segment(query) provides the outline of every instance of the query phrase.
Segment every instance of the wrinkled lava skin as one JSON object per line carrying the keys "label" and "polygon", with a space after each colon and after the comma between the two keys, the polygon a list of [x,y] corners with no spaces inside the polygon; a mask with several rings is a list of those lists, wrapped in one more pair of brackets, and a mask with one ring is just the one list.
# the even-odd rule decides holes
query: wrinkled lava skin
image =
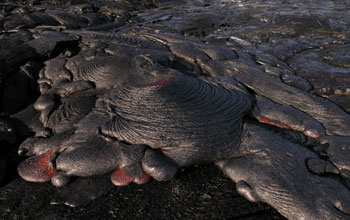
{"label": "wrinkled lava skin", "polygon": [[[147,34],[136,36],[115,35],[90,32],[78,32],[76,37],[91,41],[91,37],[117,45],[119,52],[116,56],[96,57],[80,66],[83,53],[64,62],[67,58],[60,56],[48,62],[38,81],[41,86],[41,95],[33,106],[40,113],[40,120],[49,132],[45,138],[42,131],[35,137],[29,138],[20,146],[19,154],[32,156],[19,165],[19,173],[25,180],[37,182],[51,181],[56,187],[68,184],[73,176],[85,177],[112,172],[111,181],[119,187],[134,182],[139,184],[146,183],[151,177],[159,181],[170,180],[182,168],[201,163],[216,162],[223,172],[237,183],[237,191],[251,201],[263,201],[275,208],[283,215],[291,219],[346,219],[350,211],[349,190],[338,180],[315,175],[330,172],[324,168],[326,163],[334,163],[332,172],[338,174],[348,166],[338,166],[331,156],[329,162],[322,160],[314,153],[293,142],[300,143],[300,137],[327,140],[328,134],[348,135],[341,126],[334,126],[334,120],[347,127],[350,116],[331,102],[277,81],[260,71],[256,71],[264,81],[255,82],[251,72],[246,72],[244,66],[237,62],[237,56],[232,50],[203,44],[198,41],[176,35],[162,34]],[[284,129],[292,129],[301,133],[288,140],[265,128],[244,119],[248,115],[262,122]],[[193,65],[199,65],[202,70],[216,77],[199,77],[184,69],[180,71],[168,67],[184,61]],[[288,92],[290,99],[281,99],[284,91]],[[256,94],[251,94],[240,82],[252,89]],[[52,68],[58,68],[58,74],[52,76]],[[125,61],[124,53],[133,57]],[[282,88],[278,94],[272,91],[276,88]],[[122,61],[125,66],[115,65]],[[163,63],[168,58],[168,66]],[[315,208],[309,209],[311,202]],[[318,109],[310,107],[317,104]],[[307,187],[302,183],[307,180]],[[62,67],[69,70],[62,71]]]}
{"label": "wrinkled lava skin", "polygon": [[[112,89],[104,94],[102,98],[97,99],[93,110],[75,125],[76,129],[73,135],[67,138],[47,154],[48,147],[41,147],[38,151],[40,139],[30,139],[21,145],[20,151],[40,155],[29,158],[19,166],[19,174],[25,179],[29,181],[45,182],[51,179],[54,185],[63,185],[60,182],[64,175],[69,176],[88,176],[106,173],[115,170],[122,175],[128,170],[140,169],[135,176],[143,175],[142,170],[157,180],[166,180],[173,177],[179,168],[189,166],[196,163],[211,162],[230,157],[235,154],[242,129],[242,118],[251,108],[252,98],[244,88],[233,79],[229,81],[208,79],[208,82],[176,73],[174,77],[164,78],[154,83],[119,89]],[[151,149],[145,148],[147,144]],[[214,120],[206,120],[210,117]],[[131,179],[135,177],[129,174]],[[121,169],[125,170],[122,174]]]}
{"label": "wrinkled lava skin", "polygon": [[[42,17],[48,31],[41,33],[31,19],[21,20],[14,11],[11,19],[20,23],[25,22],[38,36],[20,35],[14,47],[24,56],[17,57],[9,47],[1,58],[9,69],[34,58],[47,59],[42,66],[29,62],[22,70],[39,69],[36,81],[41,94],[30,108],[39,112],[40,126],[24,118],[20,119],[36,134],[24,141],[18,151],[20,155],[31,156],[19,165],[18,172],[23,179],[34,182],[48,182],[59,187],[67,185],[77,177],[87,177],[110,173],[112,183],[117,186],[124,186],[131,183],[144,184],[152,178],[159,181],[172,179],[183,168],[203,163],[215,163],[236,185],[237,192],[252,202],[262,201],[270,205],[288,219],[350,219],[349,165],[350,127],[350,115],[334,103],[308,92],[309,87],[306,81],[294,75],[285,74],[283,79],[277,79],[268,74],[249,54],[237,48],[206,44],[199,40],[175,34],[159,33],[148,33],[146,29],[125,30],[120,33],[106,32],[110,27],[100,23],[93,25],[94,21],[82,16],[49,9],[46,14],[28,9],[28,14]],[[79,198],[68,205],[84,204],[102,193],[92,193],[91,198]],[[59,24],[65,24],[68,29],[57,32]],[[16,26],[5,19],[3,23]],[[108,17],[98,18],[107,21]],[[79,24],[70,21],[74,18]],[[78,26],[85,30],[77,30]]]}

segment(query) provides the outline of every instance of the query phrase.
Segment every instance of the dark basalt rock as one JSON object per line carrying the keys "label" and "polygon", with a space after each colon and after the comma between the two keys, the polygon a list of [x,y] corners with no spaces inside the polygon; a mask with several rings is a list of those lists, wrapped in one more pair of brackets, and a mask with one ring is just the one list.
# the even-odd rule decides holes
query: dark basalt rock
{"label": "dark basalt rock", "polygon": [[[246,123],[242,140],[241,148],[246,156],[236,158],[223,162],[219,162],[219,165],[227,175],[237,183],[236,188],[238,192],[250,201],[262,201],[266,202],[278,210],[283,215],[289,219],[349,219],[349,203],[348,198],[342,197],[349,193],[348,189],[338,181],[331,179],[311,174],[305,165],[305,161],[309,160],[313,157],[316,161],[317,156],[311,152],[294,144],[286,142],[282,145],[278,145],[272,144],[282,137],[277,136],[258,126]],[[271,174],[260,175],[261,171],[270,169]],[[319,208],[312,209],[306,205],[312,203],[314,207]],[[310,190],[307,186],[318,185]],[[269,168],[273,166],[273,170]],[[265,140],[258,140],[261,138]],[[284,174],[289,173],[289,175]]]}
{"label": "dark basalt rock", "polygon": [[14,144],[15,140],[16,142],[15,130],[14,126],[10,123],[10,120],[6,117],[2,118],[1,116],[0,121],[0,141],[5,141],[10,144]]}
{"label": "dark basalt rock", "polygon": [[[242,123],[242,117],[251,107],[251,97],[244,88],[235,81],[214,80],[215,83],[227,84],[227,90],[221,86],[209,84],[200,80],[180,75],[170,78],[164,78],[157,82],[138,87],[107,92],[102,100],[98,100],[94,110],[76,125],[77,129],[73,135],[54,147],[54,141],[52,146],[47,146],[47,142],[36,139],[32,139],[23,143],[19,149],[27,155],[36,154],[39,155],[28,159],[19,166],[19,175],[29,181],[40,182],[52,179],[54,185],[62,185],[67,183],[64,176],[88,176],[100,174],[117,169],[124,170],[126,177],[136,178],[132,181],[141,183],[145,180],[138,180],[143,175],[141,170],[134,173],[134,169],[139,166],[145,147],[135,147],[139,144],[145,144],[152,148],[160,148],[165,156],[171,158],[174,167],[182,167],[197,163],[207,162],[230,157],[237,151]],[[70,123],[74,123],[74,113],[82,118],[85,114],[72,112],[72,105],[68,101],[69,105],[63,104],[51,115],[47,124],[50,125],[51,118],[56,132],[60,132],[61,124],[66,125],[64,116],[69,115]],[[117,185],[124,185],[124,180],[116,180],[122,171],[115,171],[119,172],[110,178]],[[155,166],[150,175],[164,176],[168,170],[159,171]],[[142,161],[143,166],[151,167],[148,159]],[[137,145],[133,146],[124,145],[120,141]],[[51,161],[52,165],[46,166],[44,161]],[[216,123],[211,122],[208,118],[215,119]],[[79,107],[87,108],[81,103]],[[62,134],[57,140],[66,136]],[[56,174],[56,169],[60,171]],[[136,154],[140,151],[141,155]]]}
{"label": "dark basalt rock", "polygon": [[[49,127],[56,128],[64,119],[54,115],[66,115],[70,108],[59,109],[60,103],[57,99],[63,100],[75,93],[86,89],[85,82],[95,83],[98,88],[102,88],[103,98],[97,100],[94,109],[76,125],[75,133],[57,144],[55,148],[40,149],[41,153],[24,161],[19,167],[19,174],[28,181],[41,182],[51,181],[55,186],[62,186],[71,181],[71,176],[91,176],[113,171],[111,179],[114,184],[120,186],[134,182],[140,184],[149,181],[149,175],[158,180],[166,180],[174,177],[178,169],[198,163],[227,160],[229,158],[241,158],[246,154],[245,147],[263,142],[262,151],[267,150],[269,145],[277,146],[284,141],[260,140],[256,143],[250,137],[247,145],[242,137],[242,118],[250,110],[253,98],[243,86],[230,77],[216,78],[194,78],[174,72],[155,59],[151,66],[155,73],[142,76],[143,72],[130,72],[128,77],[134,76],[134,82],[119,76],[120,84],[114,85],[106,83],[104,75],[116,76],[111,69],[103,67],[114,66],[113,59],[124,61],[124,55],[103,57],[99,59],[93,59],[87,66],[73,65],[82,58],[78,56],[71,58],[64,66],[73,73],[72,77],[67,77],[67,82],[59,81],[55,84],[48,78],[50,89],[44,91],[35,104],[35,108],[41,112],[41,119],[47,127],[51,118],[58,118]],[[275,80],[254,66],[255,74],[265,81],[258,82],[247,77],[255,75],[246,69],[252,69],[253,63],[246,65],[234,51],[221,47],[206,45],[198,41],[171,34],[145,34],[139,38],[119,38],[111,44],[122,45],[121,51],[137,57],[139,53],[124,49],[128,46],[149,49],[148,38],[155,45],[162,44],[168,47],[167,51],[211,75],[227,75],[234,76],[257,93],[265,95],[280,104],[275,103],[266,98],[257,97],[253,114],[260,122],[267,123],[286,129],[292,128],[314,138],[334,133],[343,134],[344,130],[334,125],[329,119],[329,115],[338,117],[346,128],[346,118],[350,116],[332,103],[318,97]],[[249,183],[244,183],[228,170],[240,163],[222,165],[223,161],[217,163],[237,184],[238,192],[251,201],[264,201],[275,207],[285,216],[292,219],[301,217],[317,219],[319,215],[316,209],[309,212],[303,209],[311,200],[307,199],[294,209],[301,212],[297,217],[291,214],[292,205],[305,198],[301,192],[308,191],[297,184],[287,184],[293,177],[276,177],[271,173],[264,173],[269,178],[262,182],[254,182],[250,184],[265,187],[272,183],[277,189],[260,194],[250,189]],[[305,173],[305,178],[309,178],[315,191],[324,192],[328,185],[338,185],[344,188],[344,195],[338,197],[334,200],[326,194],[322,195],[323,201],[320,205],[331,202],[337,209],[331,207],[323,208],[323,215],[330,216],[336,215],[343,216],[348,213],[347,202],[344,196],[348,191],[339,180],[324,179],[325,186],[316,184],[320,179],[309,172],[321,169],[322,163],[306,163],[309,157],[299,157],[300,161],[294,162],[283,157],[282,161],[293,164],[304,164],[300,173]],[[22,152],[35,152],[35,141],[21,146]],[[281,94],[275,94],[277,87],[289,94],[290,100],[281,99]],[[291,195],[282,198],[274,196],[274,191],[281,192],[285,190]],[[313,109],[304,103],[305,100],[318,105],[319,109]],[[257,171],[249,171],[240,178],[247,179]],[[287,201],[291,203],[289,208],[278,205]],[[293,151],[300,145],[286,145]],[[45,146],[44,142],[38,140],[38,146]],[[160,48],[164,50],[162,46],[152,46],[153,50]],[[322,105],[333,112],[322,110]],[[83,49],[89,55],[92,49]],[[82,199],[71,204],[81,204]],[[65,68],[60,63],[57,69]],[[165,70],[165,74],[159,74],[160,70]],[[124,62],[131,67],[136,65]],[[292,103],[293,107],[283,106]],[[336,194],[334,190],[326,193]],[[276,87],[267,87],[269,83]],[[47,76],[55,77],[50,72]],[[122,88],[129,84],[134,86]],[[67,58],[62,58],[63,64]],[[98,189],[96,196],[101,193]],[[116,89],[110,87],[122,87]],[[316,154],[311,156],[317,158]]]}
{"label": "dark basalt rock", "polygon": [[[347,6],[343,1],[318,3],[294,1],[276,3],[267,1],[216,2],[212,1],[137,1],[77,1],[32,1],[30,6],[21,6],[20,0],[9,4],[0,4],[1,48],[0,62],[2,66],[0,90],[0,110],[9,113],[11,117],[2,117],[0,171],[0,184],[15,180],[0,189],[0,218],[74,219],[89,215],[99,218],[167,218],[169,210],[174,218],[189,219],[193,218],[284,219],[266,206],[249,204],[234,194],[230,181],[219,175],[220,171],[209,166],[193,169],[196,164],[215,162],[224,173],[236,183],[237,192],[250,201],[267,203],[288,219],[349,219],[349,139],[350,117],[347,111],[347,33],[349,20],[346,15]],[[19,144],[18,154],[31,156],[19,164],[19,174],[26,180],[38,182],[50,181],[59,189],[47,184],[31,184],[18,179],[13,170],[20,160],[14,155]],[[171,180],[164,183],[152,182],[143,186],[114,187],[148,182],[151,177],[157,181]],[[83,207],[68,208],[58,204]],[[179,171],[183,168],[190,169],[184,173]],[[207,184],[211,189],[202,188]],[[201,186],[197,192],[195,186]]]}
{"label": "dark basalt rock", "polygon": [[[172,147],[183,148],[185,152],[182,154],[187,155],[201,152],[213,158],[217,157],[215,152],[211,152],[211,148],[218,152],[222,152],[217,146],[222,146],[228,149],[230,148],[234,149],[236,144],[232,136],[239,136],[239,130],[241,129],[242,117],[246,112],[250,110],[252,100],[247,92],[241,85],[234,81],[237,85],[231,85],[237,89],[229,91],[224,89],[220,86],[213,85],[194,78],[181,76],[180,75],[172,78],[164,78],[147,86],[136,87],[123,89],[119,92],[113,92],[106,94],[103,102],[98,104],[97,111],[105,112],[105,109],[111,109],[105,113],[116,116],[111,118],[111,122],[101,128],[101,133],[132,144],[138,144],[142,143],[146,144],[152,148],[167,148],[166,152],[170,153]],[[218,154],[220,155],[229,154],[228,152]],[[228,146],[223,146],[223,143]]]}
{"label": "dark basalt rock", "polygon": [[[299,75],[309,79],[318,89],[314,90],[315,93],[328,98],[333,101],[339,104],[342,104],[346,110],[350,110],[350,106],[347,104],[350,93],[349,68],[346,63],[348,47],[347,45],[343,45],[343,46],[335,44],[336,45],[328,45],[323,48],[316,48],[305,52],[293,57],[289,62],[292,67],[297,70]],[[311,62],[306,67],[300,63],[307,58]],[[340,95],[345,99],[343,101],[339,101],[335,98]],[[319,77],[317,77],[321,75],[327,77],[328,80],[326,81]]]}
{"label": "dark basalt rock", "polygon": [[95,103],[95,97],[91,96],[73,96],[66,100],[62,100],[63,104],[58,107],[57,111],[53,112],[47,122],[47,126],[53,129],[57,134],[61,131],[69,130],[73,123],[73,125],[90,112]]}

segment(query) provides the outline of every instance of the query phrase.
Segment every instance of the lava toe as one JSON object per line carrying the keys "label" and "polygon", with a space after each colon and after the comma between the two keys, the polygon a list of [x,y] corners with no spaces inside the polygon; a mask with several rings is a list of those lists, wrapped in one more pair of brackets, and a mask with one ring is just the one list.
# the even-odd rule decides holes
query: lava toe
{"label": "lava toe", "polygon": [[177,173],[179,168],[178,165],[169,158],[162,154],[156,151],[152,150],[147,150],[143,159],[142,164],[142,169],[148,174],[158,181],[163,181],[172,179]]}
{"label": "lava toe", "polygon": [[118,169],[112,173],[111,178],[113,184],[117,186],[125,186],[131,183],[132,182],[134,182],[138,184],[142,184],[146,183],[150,180],[150,176],[142,171],[142,170],[138,164],[137,166],[133,166],[125,167]]}
{"label": "lava toe", "polygon": [[253,116],[257,118],[260,122],[265,123],[285,129],[291,129],[302,132],[307,136],[311,138],[319,138],[325,134],[325,130],[321,124],[313,118],[307,114],[291,106],[286,106],[275,103],[267,98],[260,96],[256,96],[257,102],[252,112]]}
{"label": "lava toe", "polygon": [[237,192],[251,202],[259,202],[260,200],[259,196],[256,193],[249,185],[249,184],[241,180],[242,181],[238,181],[236,185]]}
{"label": "lava toe", "polygon": [[24,161],[20,164],[18,168],[18,172],[21,177],[27,181],[34,182],[48,182],[57,171],[51,162],[51,158],[54,154],[56,150],[52,150],[51,152],[32,157],[29,158]]}
{"label": "lava toe", "polygon": [[68,175],[64,172],[56,172],[58,173],[54,173],[56,174],[52,176],[51,181],[52,184],[57,187],[61,187],[67,185],[71,180],[71,176]]}
{"label": "lava toe", "polygon": [[64,187],[58,189],[52,196],[51,204],[55,205],[58,204],[64,204],[68,206],[73,207],[81,206],[87,204],[95,199],[100,197],[114,187],[110,180],[110,173],[106,173],[106,174],[94,176],[79,178],[74,181],[68,185]]}

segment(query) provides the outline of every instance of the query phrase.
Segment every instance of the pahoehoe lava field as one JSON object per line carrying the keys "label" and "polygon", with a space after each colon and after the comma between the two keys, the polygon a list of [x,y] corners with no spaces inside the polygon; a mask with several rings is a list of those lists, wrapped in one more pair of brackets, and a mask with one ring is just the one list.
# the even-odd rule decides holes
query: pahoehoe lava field
{"label": "pahoehoe lava field", "polygon": [[350,3],[345,0],[280,0],[178,0],[66,0],[5,0],[0,3],[0,219],[235,219],[244,220],[267,219],[350,219]]}

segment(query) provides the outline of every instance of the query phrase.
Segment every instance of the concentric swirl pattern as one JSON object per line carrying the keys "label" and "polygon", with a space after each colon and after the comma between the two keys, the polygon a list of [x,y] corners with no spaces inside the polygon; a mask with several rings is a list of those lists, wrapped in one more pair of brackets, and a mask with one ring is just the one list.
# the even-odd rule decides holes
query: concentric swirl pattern
{"label": "concentric swirl pattern", "polygon": [[197,78],[188,77],[183,75],[176,75],[175,77],[162,79],[155,83],[149,84],[145,86],[129,87],[106,94],[103,99],[104,108],[109,110],[113,118],[102,130],[104,134],[132,144],[146,144],[153,148],[176,147],[192,147],[205,145],[207,149],[212,147],[237,145],[237,141],[235,137],[239,137],[242,129],[242,117],[251,108],[251,101],[249,97],[241,91],[230,91],[218,85],[214,85],[203,81]]}

